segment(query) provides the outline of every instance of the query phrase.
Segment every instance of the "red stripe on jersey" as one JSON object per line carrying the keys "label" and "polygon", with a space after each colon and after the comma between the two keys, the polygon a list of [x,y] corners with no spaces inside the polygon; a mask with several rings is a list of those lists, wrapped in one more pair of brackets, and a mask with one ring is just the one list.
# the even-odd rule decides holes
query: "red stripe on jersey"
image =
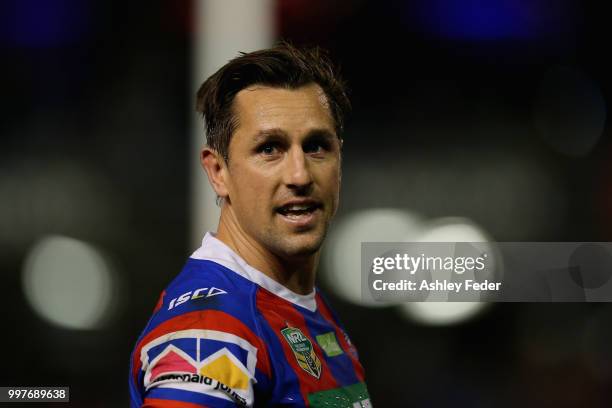
{"label": "red stripe on jersey", "polygon": [[[339,386],[327,365],[322,351],[308,330],[304,316],[289,302],[277,296],[262,288],[259,288],[256,295],[256,300],[257,308],[262,314],[278,338],[282,345],[286,360],[293,369],[298,379],[302,396],[307,405],[308,403],[308,394],[315,392],[336,388]],[[289,344],[280,331],[289,326],[299,329],[305,336],[309,338],[313,346],[314,350],[322,365],[320,378],[318,379],[301,368],[298,363],[296,357]]]}
{"label": "red stripe on jersey", "polygon": [[336,336],[340,343],[342,349],[346,351],[353,364],[356,373],[359,380],[363,382],[365,377],[364,369],[363,367],[355,355],[348,350],[355,347],[351,345],[350,346],[343,332],[340,328],[333,317],[333,316],[327,305],[320,295],[316,293],[316,300],[317,306],[322,316],[335,328]]}
{"label": "red stripe on jersey", "polygon": [[164,290],[161,294],[155,307],[153,311],[153,315],[155,313],[162,307],[166,291]]}
{"label": "red stripe on jersey", "polygon": [[141,362],[140,357],[142,348],[151,341],[170,332],[192,329],[216,330],[235,335],[244,339],[257,348],[257,358],[256,367],[270,378],[271,374],[270,363],[266,346],[259,336],[253,333],[244,323],[227,313],[215,310],[206,310],[202,311],[195,311],[183,314],[164,322],[156,327],[143,338],[138,344],[133,355],[133,376],[136,385],[137,383],[138,373],[141,367]]}
{"label": "red stripe on jersey", "polygon": [[198,404],[193,403],[171,400],[148,398],[146,398],[141,408],[207,408],[206,406]]}

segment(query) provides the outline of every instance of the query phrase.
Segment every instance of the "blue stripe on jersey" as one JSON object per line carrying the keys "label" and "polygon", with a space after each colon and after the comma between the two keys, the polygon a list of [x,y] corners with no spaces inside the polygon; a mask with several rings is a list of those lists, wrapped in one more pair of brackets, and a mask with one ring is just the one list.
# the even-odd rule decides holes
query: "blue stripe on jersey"
{"label": "blue stripe on jersey", "polygon": [[[138,389],[138,386],[134,383],[131,366],[133,364],[131,363],[130,364],[129,381],[130,404],[130,408],[140,408],[143,402],[142,397]],[[141,377],[142,371],[139,371],[139,378]],[[133,361],[130,358],[130,362]]]}

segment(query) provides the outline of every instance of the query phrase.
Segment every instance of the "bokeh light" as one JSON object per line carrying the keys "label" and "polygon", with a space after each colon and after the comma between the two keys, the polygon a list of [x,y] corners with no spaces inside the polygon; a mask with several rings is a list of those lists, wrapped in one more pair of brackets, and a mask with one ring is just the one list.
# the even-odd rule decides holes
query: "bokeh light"
{"label": "bokeh light", "polygon": [[325,284],[340,297],[349,302],[360,305],[374,307],[386,306],[388,304],[381,302],[367,301],[362,299],[361,282],[361,242],[403,242],[408,237],[415,237],[421,232],[422,218],[408,211],[389,208],[380,208],[357,211],[339,220],[329,235],[323,257],[323,269],[320,275]]}
{"label": "bokeh light", "polygon": [[486,1],[470,0],[422,0],[407,3],[417,12],[419,24],[423,30],[444,38],[477,41],[506,40],[510,39],[519,40],[536,39],[554,33],[559,33],[569,29],[573,21],[571,12],[566,1],[557,1],[553,12],[545,1],[509,0]]}
{"label": "bokeh light", "polygon": [[88,243],[64,236],[47,236],[34,245],[28,253],[23,269],[22,282],[25,295],[32,308],[43,318],[54,325],[69,329],[95,329],[103,327],[117,303],[118,282],[108,262],[99,250]]}
{"label": "bokeh light", "polygon": [[[490,279],[495,272],[495,267],[499,257],[489,236],[484,230],[469,219],[457,217],[448,217],[435,220],[424,227],[423,232],[415,239],[420,242],[468,242],[489,243],[485,246],[487,254],[490,254],[489,263],[492,267],[485,270],[488,274],[481,278]],[[446,302],[431,301],[427,302],[406,302],[399,306],[402,315],[418,323],[426,325],[450,325],[468,321],[482,312],[488,304],[483,302]],[[454,256],[450,252],[447,256]]]}
{"label": "bokeh light", "polygon": [[86,1],[70,0],[13,0],[3,2],[0,18],[0,41],[14,46],[27,47],[53,47],[70,45],[82,40],[91,24],[89,7],[90,3]]}
{"label": "bokeh light", "polygon": [[403,316],[407,317],[411,320],[424,325],[433,326],[437,326],[458,324],[467,321],[476,316],[483,310],[486,303],[478,302],[410,302],[403,305],[400,309]]}

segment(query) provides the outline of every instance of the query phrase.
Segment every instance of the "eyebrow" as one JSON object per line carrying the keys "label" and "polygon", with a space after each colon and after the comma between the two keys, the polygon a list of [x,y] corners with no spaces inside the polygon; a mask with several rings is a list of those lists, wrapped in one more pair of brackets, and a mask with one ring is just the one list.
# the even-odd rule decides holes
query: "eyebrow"
{"label": "eyebrow", "polygon": [[270,138],[287,137],[287,133],[283,130],[279,128],[274,128],[272,129],[260,130],[255,136],[252,140],[256,143],[266,140]]}
{"label": "eyebrow", "polygon": [[[279,128],[274,128],[258,131],[253,140],[254,143],[258,143],[267,140],[271,138],[284,138],[288,137],[287,132]],[[321,137],[331,139],[338,137],[334,133],[324,128],[316,128],[308,131],[308,132],[304,138],[306,140],[316,137]]]}

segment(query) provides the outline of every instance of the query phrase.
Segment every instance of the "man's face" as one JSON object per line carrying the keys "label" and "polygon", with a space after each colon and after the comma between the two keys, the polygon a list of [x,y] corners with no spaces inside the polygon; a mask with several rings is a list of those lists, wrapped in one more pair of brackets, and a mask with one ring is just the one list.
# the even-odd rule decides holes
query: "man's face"
{"label": "man's face", "polygon": [[259,85],[252,86],[241,91],[235,96],[234,107],[238,120],[238,126],[232,137],[229,147],[229,161],[225,182],[229,195],[228,205],[240,227],[247,237],[283,259],[313,254],[319,249],[325,236],[328,225],[338,206],[341,173],[340,142],[335,132],[334,124],[325,95],[318,85],[310,84],[296,89],[275,88]]}

